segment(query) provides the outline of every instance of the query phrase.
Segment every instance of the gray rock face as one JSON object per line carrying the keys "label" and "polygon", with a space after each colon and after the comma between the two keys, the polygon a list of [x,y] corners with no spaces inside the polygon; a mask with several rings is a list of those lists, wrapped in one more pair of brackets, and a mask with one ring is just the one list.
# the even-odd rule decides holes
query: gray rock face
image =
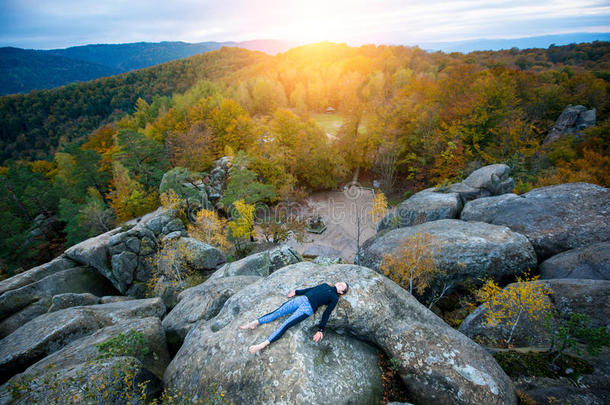
{"label": "gray rock face", "polygon": [[[176,240],[186,235],[184,223],[178,218],[175,210],[166,210],[161,208],[156,211],[145,215],[126,224],[132,228],[118,228],[75,245],[66,251],[65,255],[76,262],[89,265],[97,270],[109,280],[120,293],[139,298],[144,296],[144,283],[151,278],[153,257],[160,247],[159,241],[174,235]],[[210,265],[206,260],[210,262],[219,258],[207,252],[203,258],[203,252],[198,256],[194,257],[202,263],[197,262],[193,265]]]}
{"label": "gray rock face", "polygon": [[[379,403],[380,371],[370,346],[358,341],[370,342],[381,348],[390,358],[394,357],[400,360],[399,374],[418,403],[427,404],[516,404],[514,386],[489,353],[446,324],[395,283],[367,268],[350,265],[319,266],[311,263],[299,263],[279,270],[250,286],[239,291],[230,298],[216,317],[196,324],[186,337],[184,343],[164,374],[165,385],[201,397],[209,383],[216,382],[222,386],[228,399],[240,403],[324,403],[331,397],[345,403]],[[254,331],[241,330],[238,326],[274,309],[286,300],[285,293],[294,288],[310,286],[342,279],[350,284],[350,292],[341,298],[329,321],[324,339],[316,345],[312,340],[320,313],[292,328],[279,340],[255,357],[247,352],[248,345],[262,341],[278,326],[277,322],[261,326]]]}
{"label": "gray rock face", "polygon": [[16,289],[40,280],[50,275],[59,271],[79,266],[77,263],[63,256],[59,256],[51,261],[18,274],[10,278],[0,281],[0,295],[7,291]]}
{"label": "gray rock face", "polygon": [[588,127],[595,125],[596,119],[596,109],[589,110],[585,107],[581,105],[574,106],[568,105],[561,114],[547,135],[544,141],[545,144],[554,142],[568,134],[574,134]]}
{"label": "gray rock face", "polygon": [[[160,393],[161,387],[159,379],[147,369],[143,365],[140,361],[132,357],[113,357],[105,359],[94,360],[59,368],[50,368],[33,380],[27,374],[13,382],[28,388],[17,390],[19,396],[13,397],[9,382],[0,388],[0,404],[67,404],[71,403],[104,404],[141,403],[132,401],[141,395],[140,384],[148,381],[145,392],[146,396],[150,398]],[[124,384],[124,380],[133,381],[131,385]],[[127,402],[126,398],[133,399]]]}
{"label": "gray rock face", "polygon": [[303,257],[314,259],[319,257],[326,258],[341,258],[342,252],[330,246],[324,245],[315,244],[313,245],[308,245],[303,252]]}
{"label": "gray rock face", "polygon": [[386,216],[378,225],[378,231],[416,225],[427,222],[443,219],[450,219],[457,218],[462,207],[462,203],[459,194],[455,193],[440,193],[434,192],[429,189],[416,193],[397,207],[396,211]]}
{"label": "gray rock face", "polygon": [[[608,299],[608,292],[610,288],[610,281],[597,280],[556,279],[554,280],[539,280],[531,283],[543,283],[551,290],[550,303],[559,313],[563,317],[567,319],[572,312],[588,314],[594,327],[610,327],[610,303]],[[488,326],[485,321],[486,309],[482,304],[461,323],[459,331],[472,338],[479,336],[485,339],[498,340],[505,338],[509,335],[509,330],[505,325],[493,326]],[[517,325],[513,334],[512,342],[517,345],[526,346],[534,344],[549,344],[549,338],[540,321],[534,321],[524,318]],[[510,284],[505,288],[509,289],[514,288],[515,284]]]}
{"label": "gray rock face", "polygon": [[188,252],[185,257],[188,265],[195,270],[202,272],[218,269],[220,265],[226,262],[226,258],[223,252],[216,248],[196,239],[190,238],[181,238],[179,243],[183,244],[186,251]]}
{"label": "gray rock face", "polygon": [[586,246],[595,243],[610,240],[610,191],[603,187],[586,183],[570,183],[534,189],[519,198],[487,200],[476,200],[467,204],[464,210],[469,213],[462,216],[466,219],[476,221],[483,221],[498,225],[504,225],[528,237],[534,248],[540,261],[567,250]]}
{"label": "gray rock face", "polygon": [[566,251],[551,257],[540,264],[540,269],[541,279],[561,279],[559,278],[610,280],[610,241],[606,241],[579,248]]}
{"label": "gray rock face", "polygon": [[169,363],[170,359],[163,330],[159,318],[154,317],[147,318],[122,320],[113,325],[105,327],[72,342],[34,364],[22,373],[13,377],[0,388],[0,403],[5,403],[1,400],[7,395],[6,389],[13,382],[17,382],[26,376],[30,378],[39,378],[49,370],[64,370],[83,363],[95,361],[100,352],[96,345],[104,342],[122,333],[126,333],[131,330],[141,332],[144,336],[146,344],[150,352],[141,359],[143,366],[158,378],[162,378],[163,372]]}
{"label": "gray rock face", "polygon": [[495,216],[501,213],[504,205],[513,200],[521,198],[521,197],[512,193],[477,199],[466,203],[460,215],[460,219],[467,221],[491,222]]}
{"label": "gray rock face", "polygon": [[63,294],[59,294],[52,297],[52,304],[49,308],[48,312],[54,312],[59,310],[76,306],[96,305],[100,303],[100,298],[92,294],[88,293],[76,294],[78,293],[67,293]]}
{"label": "gray rock face", "polygon": [[54,352],[71,342],[103,327],[111,325],[121,320],[132,318],[140,318],[153,316],[160,317],[165,314],[165,307],[159,298],[144,300],[135,300],[88,306],[70,308],[49,313],[39,316],[22,326],[0,341],[0,381],[4,381],[16,373],[20,372],[33,363]]}
{"label": "gray rock face", "polygon": [[[91,293],[98,295],[113,294],[117,292],[108,281],[95,270],[90,267],[77,267],[56,272],[40,280],[16,289],[7,291],[0,296],[0,319],[16,317],[21,322],[15,325],[11,322],[2,325],[0,329],[0,336],[5,336],[14,331],[10,327],[18,326],[47,311],[51,304],[50,298],[55,295],[65,293]],[[34,305],[36,310],[26,310],[29,305]],[[42,313],[42,304],[47,306]]]}
{"label": "gray rock face", "polygon": [[532,247],[527,238],[503,226],[492,225],[480,222],[467,222],[458,220],[446,219],[426,223],[415,226],[396,229],[370,239],[365,242],[358,254],[359,263],[379,272],[383,254],[396,254],[401,248],[402,242],[416,234],[428,234],[435,238],[435,242],[439,248],[433,257],[438,266],[447,272],[450,279],[459,282],[469,277],[493,276],[498,279],[503,279],[520,273],[536,266],[536,258]]}
{"label": "gray rock face", "polygon": [[211,319],[217,315],[227,300],[238,291],[260,279],[258,276],[233,276],[209,280],[197,286],[184,290],[178,297],[178,303],[167,315],[163,320],[163,326],[165,330],[170,348],[175,352],[180,348],[186,335],[198,321]]}
{"label": "gray rock face", "polygon": [[119,284],[112,273],[111,265],[109,260],[108,247],[109,241],[112,236],[120,232],[118,228],[89,239],[71,247],[63,253],[65,256],[78,263],[90,266],[94,268],[107,278],[120,290]]}
{"label": "gray rock face", "polygon": [[264,277],[281,268],[290,264],[301,262],[302,258],[294,249],[286,245],[283,245],[276,248],[248,256],[240,260],[226,264],[210,276],[211,280],[223,277],[229,277],[243,275]]}
{"label": "gray rock face", "polygon": [[514,187],[514,181],[510,176],[511,170],[506,164],[493,164],[478,169],[471,173],[465,180],[460,183],[456,183],[447,188],[444,192],[455,193],[459,194],[463,203],[479,198],[504,194],[511,193]]}

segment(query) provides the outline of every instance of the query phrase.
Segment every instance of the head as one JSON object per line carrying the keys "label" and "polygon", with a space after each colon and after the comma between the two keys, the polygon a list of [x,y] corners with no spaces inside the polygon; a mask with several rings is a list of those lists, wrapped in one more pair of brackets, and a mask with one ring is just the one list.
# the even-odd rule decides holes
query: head
{"label": "head", "polygon": [[343,295],[347,293],[349,289],[349,285],[345,282],[338,282],[334,284],[336,285],[335,286],[339,295]]}

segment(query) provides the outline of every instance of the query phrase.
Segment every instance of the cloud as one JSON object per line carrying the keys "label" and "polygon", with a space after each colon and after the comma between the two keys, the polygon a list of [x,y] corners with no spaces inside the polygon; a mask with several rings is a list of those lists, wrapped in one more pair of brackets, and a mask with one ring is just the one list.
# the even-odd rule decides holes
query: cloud
{"label": "cloud", "polygon": [[455,1],[439,0],[416,1],[308,0],[211,1],[207,0],[131,0],[127,2],[120,0],[93,1],[89,0],[5,0],[0,3],[0,45],[40,48],[62,47],[90,43],[118,43],[142,41],[182,40],[192,42],[270,38],[309,41],[325,39],[350,43],[412,43],[436,41],[450,41],[479,38],[509,38],[569,32],[587,32],[594,28],[609,31],[610,5],[607,1],[593,0],[570,1],[562,0],[544,0],[535,2],[518,0]]}

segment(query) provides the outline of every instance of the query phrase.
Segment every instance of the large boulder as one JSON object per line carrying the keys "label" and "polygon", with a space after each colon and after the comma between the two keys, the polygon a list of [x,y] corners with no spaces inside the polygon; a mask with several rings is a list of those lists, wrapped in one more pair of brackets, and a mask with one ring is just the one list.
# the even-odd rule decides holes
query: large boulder
{"label": "large boulder", "polygon": [[[607,297],[610,290],[610,281],[600,280],[555,279],[553,280],[542,280],[527,282],[544,285],[551,293],[548,298],[551,308],[557,311],[561,317],[568,319],[571,313],[581,313],[589,316],[593,327],[610,327],[610,302]],[[487,324],[486,319],[487,309],[485,305],[481,305],[464,320],[459,327],[459,331],[470,337],[492,342],[497,342],[509,336],[509,328],[505,323],[493,326]],[[549,337],[541,321],[532,320],[524,316],[515,327],[511,341],[516,345],[522,346],[537,345],[545,345],[549,343]],[[507,285],[506,289],[515,289],[516,283]],[[542,320],[545,314],[540,314]]]}
{"label": "large boulder", "polygon": [[576,134],[587,127],[594,126],[596,121],[596,110],[594,109],[589,110],[585,107],[581,105],[574,106],[568,105],[563,111],[547,135],[544,141],[545,144],[554,142],[569,134]]}
{"label": "large boulder", "polygon": [[[0,319],[11,318],[19,319],[20,325],[47,311],[51,304],[50,298],[56,295],[64,293],[90,293],[98,296],[102,295],[115,294],[116,290],[108,280],[91,267],[76,267],[53,273],[40,280],[16,289],[7,291],[0,296]],[[13,331],[9,325],[15,325],[10,321],[1,325],[0,330],[0,337],[4,337]],[[28,309],[31,305],[37,310]]]}
{"label": "large boulder", "polygon": [[193,238],[181,238],[179,242],[186,252],[185,257],[187,265],[193,269],[200,272],[204,272],[218,269],[226,260],[224,253],[217,248]]}
{"label": "large boulder", "polygon": [[459,194],[455,193],[441,193],[432,191],[432,189],[428,189],[417,193],[412,196],[399,205],[394,212],[387,215],[383,219],[378,226],[378,232],[383,230],[416,225],[427,222],[443,219],[450,219],[457,218],[462,208],[462,203]]}
{"label": "large boulder", "polygon": [[[86,386],[92,382],[91,375],[97,383],[103,374],[100,370],[84,373],[78,372],[73,374],[74,370],[82,371],[94,365],[100,366],[97,360],[101,353],[96,345],[117,337],[122,333],[128,333],[133,330],[139,332],[143,335],[145,344],[149,351],[139,359],[136,369],[144,371],[155,381],[157,385],[170,359],[165,340],[165,336],[158,317],[146,317],[148,318],[122,320],[113,325],[105,327],[72,342],[34,364],[22,373],[13,377],[0,388],[0,404],[11,403],[31,403],[37,399],[47,403],[52,402],[51,398],[56,397],[58,403],[71,403],[72,389],[66,389],[71,383],[68,377],[75,377],[82,386]],[[20,397],[17,401],[11,402],[11,386],[18,385],[23,385],[19,390]],[[104,380],[105,385],[110,387],[122,378],[118,375]],[[115,372],[123,369],[114,359],[110,361],[119,368]],[[140,392],[138,388],[131,393],[139,397]],[[60,384],[60,389],[52,390],[55,383]],[[81,398],[83,403],[90,403],[85,398]],[[111,402],[109,397],[104,403]]]}
{"label": "large boulder", "polygon": [[59,256],[51,261],[23,272],[4,280],[0,281],[0,295],[7,291],[16,289],[40,280],[54,273],[78,266],[77,263],[63,256]]}
{"label": "large boulder", "polygon": [[433,259],[440,269],[447,273],[448,281],[460,282],[469,278],[479,278],[485,276],[491,276],[497,279],[506,279],[536,266],[536,257],[533,249],[527,238],[503,226],[492,225],[480,222],[467,222],[458,220],[446,219],[421,224],[415,226],[396,229],[370,239],[365,242],[358,254],[359,263],[382,273],[380,268],[384,254],[395,255],[405,246],[406,241],[416,235],[429,234],[433,239],[435,247],[432,254]]}
{"label": "large boulder", "polygon": [[502,210],[505,204],[506,204],[513,200],[522,198],[519,195],[512,193],[478,199],[475,201],[467,202],[460,214],[460,219],[467,221],[477,221],[490,223],[496,215],[498,215]]}
{"label": "large boulder", "polygon": [[88,361],[63,367],[50,367],[34,378],[26,374],[0,387],[0,404],[30,405],[28,404],[113,404],[142,403],[142,390],[148,399],[159,395],[162,389],[160,380],[143,365],[141,361],[133,357],[121,356]]}
{"label": "large boulder", "polygon": [[71,342],[103,327],[111,325],[121,320],[132,318],[140,318],[153,316],[160,317],[165,314],[165,307],[159,298],[143,300],[134,300],[87,306],[69,308],[49,313],[39,316],[22,326],[0,341],[0,381],[4,381],[16,373],[20,372],[35,362],[52,353]]}
{"label": "large boulder", "polygon": [[186,335],[198,321],[211,319],[218,314],[227,300],[238,291],[260,279],[260,276],[232,276],[208,280],[200,285],[184,290],[178,297],[178,303],[167,315],[163,320],[163,326],[166,332],[168,343],[174,352],[180,348]]}
{"label": "large boulder", "polygon": [[450,193],[458,193],[463,203],[471,200],[489,196],[494,196],[509,193],[511,193],[514,187],[514,181],[510,176],[511,168],[504,164],[492,164],[473,171],[463,182],[453,184],[447,188],[443,188],[442,191]]}
{"label": "large boulder", "polygon": [[64,252],[65,256],[74,261],[94,268],[111,281],[119,291],[124,292],[120,287],[120,284],[113,274],[109,258],[108,246],[111,237],[120,232],[120,227],[110,231],[79,243],[71,247]]}
{"label": "large boulder", "polygon": [[285,244],[275,248],[248,256],[240,260],[226,264],[211,275],[209,279],[216,279],[224,277],[240,276],[241,275],[264,277],[281,268],[288,265],[300,262],[304,259],[292,248]]}
{"label": "large boulder", "polygon": [[467,203],[462,218],[471,221],[484,221],[492,224],[508,226],[512,230],[527,236],[536,251],[539,261],[543,261],[549,257],[567,250],[586,246],[598,242],[610,240],[610,192],[607,188],[587,183],[569,183],[535,189],[518,198],[501,198],[478,199]]}
{"label": "large boulder", "polygon": [[557,279],[561,278],[610,280],[610,241],[606,241],[579,248],[566,251],[551,257],[540,264],[540,273],[542,279]]}
{"label": "large boulder", "polygon": [[79,306],[93,305],[100,304],[100,298],[90,293],[65,293],[53,296],[51,301],[51,305],[48,310],[48,312],[54,312],[63,309],[72,307]]}
{"label": "large boulder", "polygon": [[[334,403],[379,403],[380,373],[371,343],[383,350],[389,358],[397,358],[399,373],[413,397],[421,404],[516,404],[513,384],[488,352],[446,324],[395,283],[367,268],[353,265],[320,266],[312,263],[298,263],[279,270],[250,286],[239,291],[230,298],[216,317],[196,324],[187,335],[184,343],[164,374],[165,386],[201,398],[210,384],[217,383],[225,390],[227,399],[239,403],[326,403],[330,397]],[[274,309],[286,300],[285,294],[291,289],[344,279],[350,286],[350,292],[340,300],[329,321],[324,340],[316,344],[312,340],[321,312],[289,330],[283,337],[258,355],[252,357],[247,350],[248,345],[264,340],[278,324],[264,325],[253,331],[239,329],[240,325]]]}

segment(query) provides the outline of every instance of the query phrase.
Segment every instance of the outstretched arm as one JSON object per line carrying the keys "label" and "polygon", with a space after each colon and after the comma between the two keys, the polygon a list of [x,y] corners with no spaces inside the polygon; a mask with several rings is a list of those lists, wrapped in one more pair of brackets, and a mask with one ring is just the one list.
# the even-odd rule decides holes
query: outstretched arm
{"label": "outstretched arm", "polygon": [[318,332],[314,335],[314,341],[316,342],[321,339],[323,338],[323,333],[327,322],[338,301],[338,297],[335,297],[328,305],[322,316],[322,318],[318,328]]}
{"label": "outstretched arm", "polygon": [[312,289],[313,287],[312,288],[308,288],[299,290],[291,290],[287,295],[288,298],[291,298],[295,296],[296,295],[303,295],[308,291]]}
{"label": "outstretched arm", "polygon": [[313,288],[314,287],[310,287],[310,288],[301,289],[297,290],[295,290],[295,295],[303,295],[305,294]]}

